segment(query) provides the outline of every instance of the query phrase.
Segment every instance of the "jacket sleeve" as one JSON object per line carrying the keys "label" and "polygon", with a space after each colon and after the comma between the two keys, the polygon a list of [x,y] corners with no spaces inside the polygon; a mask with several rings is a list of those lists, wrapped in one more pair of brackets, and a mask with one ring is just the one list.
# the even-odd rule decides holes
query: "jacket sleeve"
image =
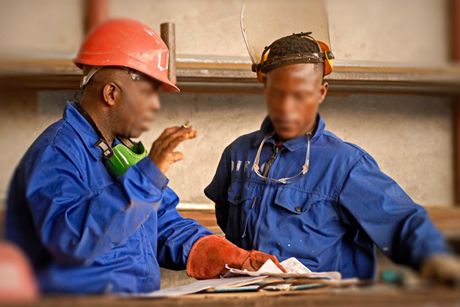
{"label": "jacket sleeve", "polygon": [[396,182],[382,172],[373,158],[366,154],[357,161],[351,169],[344,181],[338,200],[343,219],[347,224],[364,230],[376,245],[389,257],[397,263],[408,265],[417,270],[425,259],[433,254],[449,252],[449,248],[445,242],[441,234],[434,226],[429,218],[426,210],[412,201],[409,197]]}
{"label": "jacket sleeve", "polygon": [[188,256],[192,247],[197,240],[203,236],[212,235],[213,233],[193,219],[184,219],[179,213],[176,208],[179,202],[178,196],[169,188],[166,188],[163,201],[158,210],[158,249],[157,258],[160,266],[174,270],[182,270],[186,267]]}
{"label": "jacket sleeve", "polygon": [[222,231],[225,232],[227,225],[229,210],[229,204],[227,200],[228,195],[228,190],[231,179],[231,161],[229,157],[229,147],[227,147],[223,153],[220,161],[215,175],[212,181],[204,191],[206,196],[215,203],[215,211],[217,222]]}
{"label": "jacket sleeve", "polygon": [[111,249],[133,234],[148,217],[157,209],[163,198],[163,187],[167,186],[168,180],[149,157],[142,159],[137,165],[131,167],[124,175],[119,177],[115,183],[97,190],[92,190],[83,180],[74,158],[58,147],[51,145],[39,151],[32,160],[26,172],[27,183],[26,196],[34,221],[36,228],[43,243],[55,259],[61,264],[76,265],[86,265],[91,264],[95,257]]}

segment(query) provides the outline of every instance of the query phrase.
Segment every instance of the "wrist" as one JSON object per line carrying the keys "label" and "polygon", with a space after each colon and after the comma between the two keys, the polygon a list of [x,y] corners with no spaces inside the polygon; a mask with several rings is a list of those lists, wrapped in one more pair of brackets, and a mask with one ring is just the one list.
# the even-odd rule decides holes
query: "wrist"
{"label": "wrist", "polygon": [[169,182],[169,180],[158,166],[150,157],[146,157],[134,166],[138,168],[140,173],[142,173],[156,188],[160,190],[164,190],[167,186]]}

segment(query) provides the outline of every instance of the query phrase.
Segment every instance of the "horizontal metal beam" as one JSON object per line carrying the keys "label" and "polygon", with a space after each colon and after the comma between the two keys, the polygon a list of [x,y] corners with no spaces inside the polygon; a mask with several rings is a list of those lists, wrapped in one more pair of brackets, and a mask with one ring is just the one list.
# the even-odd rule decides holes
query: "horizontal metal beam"
{"label": "horizontal metal beam", "polygon": [[[460,66],[456,65],[441,67],[408,67],[367,63],[359,66],[353,63],[340,63],[335,66],[335,71],[324,79],[330,83],[330,91],[340,93],[396,93],[450,95],[460,94]],[[177,62],[177,78],[179,87],[185,92],[226,92],[259,93],[263,92],[263,85],[257,82],[255,75],[250,69],[250,65],[243,61],[206,61],[190,60],[186,62],[182,59]],[[78,90],[81,76],[81,71],[69,60],[0,60],[0,89],[72,90]]]}

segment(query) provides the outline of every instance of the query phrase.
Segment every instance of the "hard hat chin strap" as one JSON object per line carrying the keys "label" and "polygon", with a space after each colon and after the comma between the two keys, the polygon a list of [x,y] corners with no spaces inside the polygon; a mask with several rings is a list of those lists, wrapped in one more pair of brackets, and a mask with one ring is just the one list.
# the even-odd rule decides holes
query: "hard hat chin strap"
{"label": "hard hat chin strap", "polygon": [[94,75],[96,73],[103,68],[105,67],[103,66],[92,66],[92,67],[88,73],[88,74],[83,76],[81,80],[80,87],[83,88],[90,80]]}

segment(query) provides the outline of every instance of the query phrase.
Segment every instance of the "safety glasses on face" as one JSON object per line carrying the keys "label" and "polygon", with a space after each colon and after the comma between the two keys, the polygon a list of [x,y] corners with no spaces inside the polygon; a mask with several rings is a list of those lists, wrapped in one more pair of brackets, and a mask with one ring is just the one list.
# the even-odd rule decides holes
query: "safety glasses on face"
{"label": "safety glasses on face", "polygon": [[[80,86],[82,89],[86,85],[87,85],[91,78],[99,71],[104,68],[110,66],[93,66],[88,73],[84,76],[82,78]],[[124,71],[129,74],[132,80],[135,81],[148,80],[149,78],[143,74],[137,71],[127,67],[117,67],[120,69]]]}
{"label": "safety glasses on face", "polygon": [[284,184],[288,184],[294,179],[307,173],[309,169],[310,157],[310,139],[311,133],[306,134],[308,141],[306,156],[304,165],[302,166],[302,170],[297,174],[295,176],[278,179],[271,178],[263,175],[260,173],[260,169],[259,165],[260,161],[260,155],[266,140],[274,136],[276,132],[272,132],[266,136],[262,141],[257,152],[252,168],[256,175],[261,178],[265,180]]}

